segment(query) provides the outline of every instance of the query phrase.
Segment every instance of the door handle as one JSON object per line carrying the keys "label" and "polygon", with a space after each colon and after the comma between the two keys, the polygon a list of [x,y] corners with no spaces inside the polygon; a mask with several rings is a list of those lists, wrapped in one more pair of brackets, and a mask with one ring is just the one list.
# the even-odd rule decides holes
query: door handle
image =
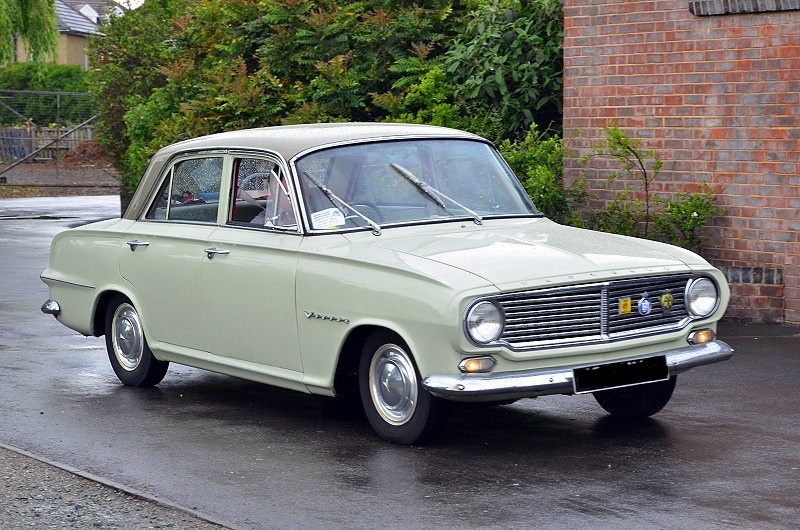
{"label": "door handle", "polygon": [[216,255],[225,255],[230,254],[230,250],[219,250],[214,247],[212,247],[204,249],[204,251],[207,255],[208,259],[212,259]]}
{"label": "door handle", "polygon": [[130,251],[134,251],[140,246],[149,246],[150,243],[148,241],[144,241],[132,240],[133,241],[128,241],[126,244],[130,246]]}

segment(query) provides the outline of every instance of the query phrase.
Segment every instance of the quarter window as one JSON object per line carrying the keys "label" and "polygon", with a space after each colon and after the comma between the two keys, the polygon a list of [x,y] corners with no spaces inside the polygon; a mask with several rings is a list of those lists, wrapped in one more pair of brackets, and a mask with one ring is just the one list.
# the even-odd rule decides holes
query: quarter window
{"label": "quarter window", "polygon": [[235,176],[231,193],[230,209],[228,217],[229,222],[242,223],[256,227],[297,229],[297,224],[290,195],[288,191],[286,175],[280,164],[272,160],[257,158],[241,158],[234,161]]}
{"label": "quarter window", "polygon": [[216,222],[219,203],[223,161],[222,156],[185,159],[177,162],[170,168],[154,203],[148,211],[146,218],[156,220],[184,221],[195,222]]}

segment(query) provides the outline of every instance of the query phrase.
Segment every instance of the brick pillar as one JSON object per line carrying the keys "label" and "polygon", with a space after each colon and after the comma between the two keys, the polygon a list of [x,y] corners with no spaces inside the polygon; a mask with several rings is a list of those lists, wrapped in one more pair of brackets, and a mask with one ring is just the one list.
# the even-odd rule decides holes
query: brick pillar
{"label": "brick pillar", "polygon": [[[565,0],[564,80],[564,136],[572,150],[565,164],[565,181],[586,177],[591,189],[604,201],[611,196],[603,187],[611,169],[606,161],[593,161],[584,169],[576,162],[602,135],[602,128],[610,119],[665,161],[654,190],[665,198],[678,191],[697,191],[704,181],[713,189],[724,212],[704,233],[704,256],[726,273],[734,293],[728,317],[751,320],[800,324],[800,10],[799,0],[705,0],[696,2],[656,0]],[[618,184],[636,187],[636,182]]]}

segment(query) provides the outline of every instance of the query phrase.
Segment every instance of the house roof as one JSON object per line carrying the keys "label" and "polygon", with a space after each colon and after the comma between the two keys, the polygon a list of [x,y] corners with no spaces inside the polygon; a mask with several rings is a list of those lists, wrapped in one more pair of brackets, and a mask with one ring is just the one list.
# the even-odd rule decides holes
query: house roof
{"label": "house roof", "polygon": [[62,0],[55,0],[57,18],[58,20],[58,29],[59,33],[65,33],[75,35],[89,35],[102,33],[98,29],[98,25],[68,5]]}
{"label": "house roof", "polygon": [[[110,0],[61,0],[75,11],[79,13],[83,12],[87,18],[96,23],[101,23],[101,20],[110,14],[116,13],[121,14],[125,11],[125,7],[116,1]],[[100,19],[93,19],[85,11],[86,7],[90,8],[89,13],[93,11]]]}

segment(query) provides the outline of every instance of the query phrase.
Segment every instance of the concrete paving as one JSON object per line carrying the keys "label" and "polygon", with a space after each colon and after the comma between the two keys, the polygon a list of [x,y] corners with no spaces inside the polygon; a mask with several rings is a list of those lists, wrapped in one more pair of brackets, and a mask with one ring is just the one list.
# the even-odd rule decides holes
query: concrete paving
{"label": "concrete paving", "polygon": [[159,388],[143,390],[120,386],[109,366],[102,339],[80,337],[38,311],[48,292],[37,276],[46,265],[49,240],[62,228],[119,213],[114,198],[0,200],[0,392],[0,442],[108,481],[241,528],[310,527],[343,528],[562,528],[567,526],[598,528],[796,528],[800,507],[800,329],[781,326],[723,324],[719,334],[737,350],[732,360],[682,373],[673,400],[656,417],[640,423],[610,420],[590,396],[571,397],[551,396],[500,407],[465,408],[455,412],[439,438],[429,446],[413,448],[390,445],[376,438],[360,413],[332,410],[321,400],[174,364]]}

